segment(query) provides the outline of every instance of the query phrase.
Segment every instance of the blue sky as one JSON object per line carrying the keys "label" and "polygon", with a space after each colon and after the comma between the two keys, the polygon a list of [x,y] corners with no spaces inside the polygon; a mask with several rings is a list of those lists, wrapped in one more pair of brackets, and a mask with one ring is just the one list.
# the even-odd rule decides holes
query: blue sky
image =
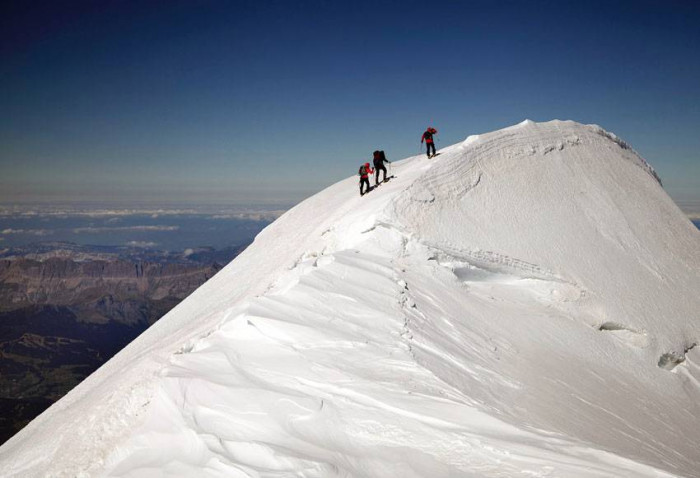
{"label": "blue sky", "polygon": [[421,132],[430,123],[440,130],[438,148],[463,140],[466,136],[506,127],[528,118],[538,121],[565,119],[599,124],[632,144],[658,171],[668,192],[681,203],[700,202],[700,1],[576,2],[570,1],[384,2],[168,1],[4,1],[0,14],[0,202],[65,201],[182,204],[291,204],[352,173],[376,149],[384,149],[392,160],[418,153]]}

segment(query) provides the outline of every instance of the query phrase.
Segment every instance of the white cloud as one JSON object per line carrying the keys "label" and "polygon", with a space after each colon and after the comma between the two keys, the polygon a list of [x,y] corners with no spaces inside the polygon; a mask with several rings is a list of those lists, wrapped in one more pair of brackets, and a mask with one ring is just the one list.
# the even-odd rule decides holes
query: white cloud
{"label": "white cloud", "polygon": [[150,226],[148,225],[142,225],[138,226],[105,227],[82,227],[73,229],[73,232],[77,234],[86,233],[96,233],[134,231],[147,231],[151,232],[156,231],[175,231],[179,229],[179,226],[155,225]]}
{"label": "white cloud", "polygon": [[146,248],[150,248],[154,247],[158,245],[159,244],[155,242],[141,241],[130,241],[126,243],[126,245],[131,247]]}
{"label": "white cloud", "polygon": [[17,234],[22,234],[40,236],[44,236],[48,235],[53,234],[53,231],[44,229],[16,229],[8,228],[0,231],[0,233],[4,235]]}
{"label": "white cloud", "polygon": [[274,221],[283,214],[286,210],[276,210],[272,211],[247,211],[231,213],[218,214],[214,214],[209,217],[211,219],[233,219],[257,221]]}

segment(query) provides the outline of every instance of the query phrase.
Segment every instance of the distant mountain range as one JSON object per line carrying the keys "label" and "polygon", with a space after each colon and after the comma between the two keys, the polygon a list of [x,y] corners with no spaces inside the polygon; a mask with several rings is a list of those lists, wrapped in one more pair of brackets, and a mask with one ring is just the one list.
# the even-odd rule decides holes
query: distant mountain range
{"label": "distant mountain range", "polygon": [[70,243],[42,243],[24,247],[0,249],[0,443],[4,442],[42,411],[61,397],[211,277],[243,250],[244,246],[218,250],[207,248],[190,249],[179,253],[125,247],[83,246]]}

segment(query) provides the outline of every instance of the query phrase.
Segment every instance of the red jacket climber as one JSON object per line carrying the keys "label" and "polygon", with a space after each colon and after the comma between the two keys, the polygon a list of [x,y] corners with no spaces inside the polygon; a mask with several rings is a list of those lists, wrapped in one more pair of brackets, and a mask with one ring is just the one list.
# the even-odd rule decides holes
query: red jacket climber
{"label": "red jacket climber", "polygon": [[432,127],[428,127],[422,136],[421,141],[421,145],[425,140],[427,150],[427,154],[428,158],[432,157],[430,153],[432,147],[432,153],[433,157],[436,153],[433,137],[434,134],[437,134],[437,130]]}
{"label": "red jacket climber", "polygon": [[[371,189],[368,177],[375,172],[371,167],[369,163],[366,163],[360,167],[358,173],[360,177],[360,192],[361,196],[363,195]],[[363,187],[366,183],[366,187],[367,185],[366,191],[363,191]]]}

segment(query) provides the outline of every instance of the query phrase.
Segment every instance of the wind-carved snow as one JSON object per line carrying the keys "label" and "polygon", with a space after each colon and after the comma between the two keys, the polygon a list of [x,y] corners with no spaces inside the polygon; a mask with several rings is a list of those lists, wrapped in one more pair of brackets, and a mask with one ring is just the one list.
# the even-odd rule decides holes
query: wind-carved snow
{"label": "wind-carved snow", "polygon": [[674,352],[663,354],[660,358],[658,364],[659,367],[666,370],[673,370],[679,365],[685,363],[687,354],[696,347],[698,343],[694,343],[688,347],[684,350],[682,355]]}
{"label": "wind-carved snow", "polygon": [[558,121],[543,123],[526,122],[497,132],[472,136],[430,160],[421,155],[391,164],[396,178],[360,198],[354,177],[338,183],[292,209],[265,230],[245,252],[94,375],[0,449],[0,464],[6,476],[445,477],[700,477],[700,353],[696,345],[700,336],[700,235],[662,190],[652,168],[625,143],[598,127]]}
{"label": "wind-carved snow", "polygon": [[598,330],[611,334],[612,336],[621,341],[632,346],[642,348],[646,347],[649,343],[648,337],[646,333],[632,329],[627,326],[612,322],[605,322],[598,327]]}

